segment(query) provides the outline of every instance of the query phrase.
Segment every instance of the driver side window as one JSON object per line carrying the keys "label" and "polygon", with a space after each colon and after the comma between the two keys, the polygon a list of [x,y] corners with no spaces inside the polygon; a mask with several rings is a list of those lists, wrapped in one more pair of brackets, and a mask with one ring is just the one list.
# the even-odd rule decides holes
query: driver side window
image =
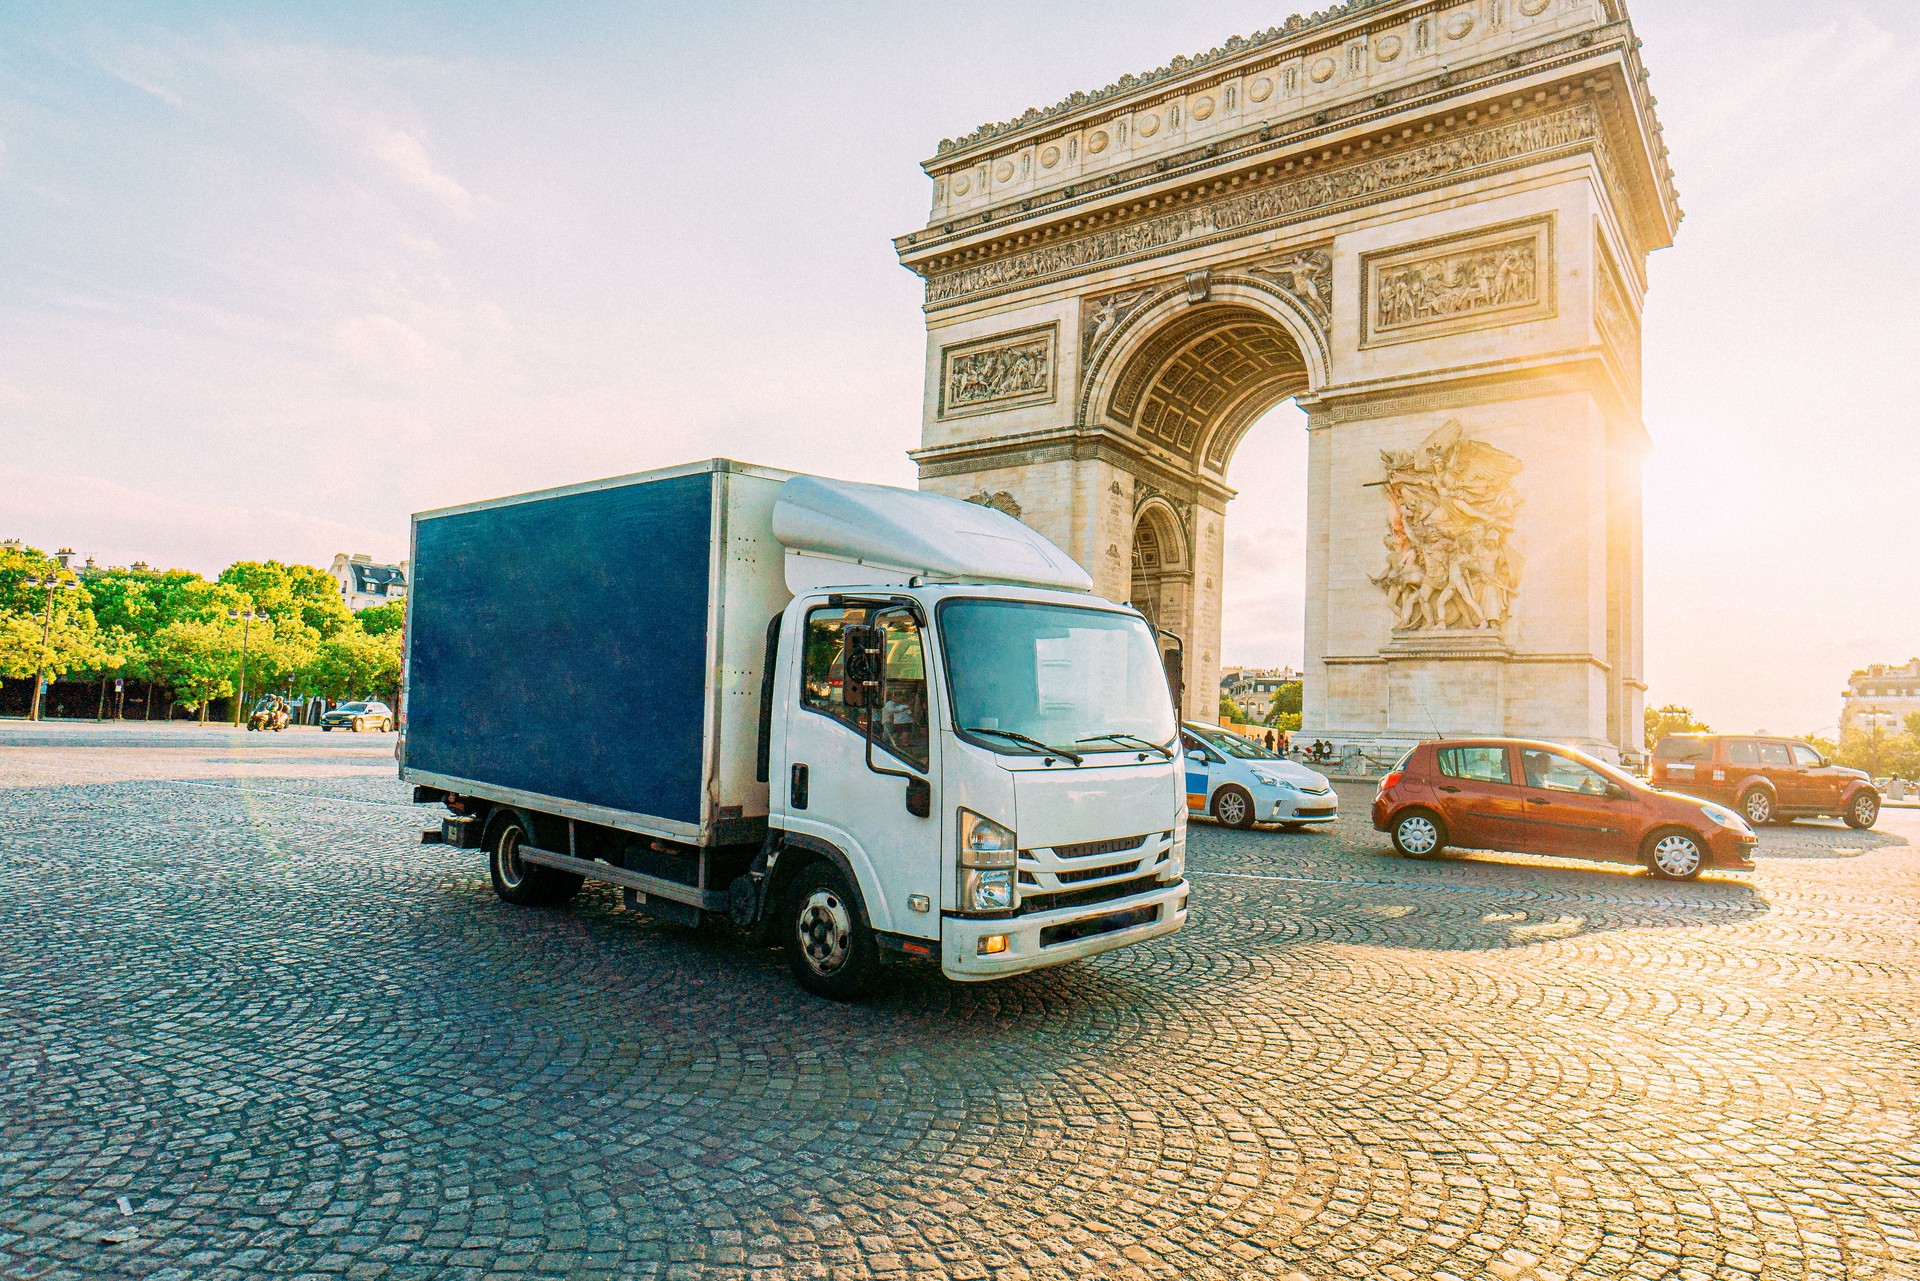
{"label": "driver side window", "polygon": [[1528,785],[1550,791],[1566,792],[1590,796],[1605,796],[1608,791],[1607,780],[1589,767],[1556,753],[1528,749],[1523,756]]}
{"label": "driver side window", "polygon": [[[903,609],[817,608],[807,615],[803,656],[801,701],[804,708],[840,721],[856,734],[866,735],[868,716],[875,715],[874,744],[924,770],[929,766],[929,726],[925,658],[921,632],[910,615]],[[846,628],[871,622],[882,630],[884,654],[883,676],[877,694],[845,680]]]}
{"label": "driver side window", "polygon": [[1790,749],[1796,765],[1806,768],[1819,768],[1822,764],[1822,759],[1819,753],[1809,746],[1802,744],[1793,744]]}

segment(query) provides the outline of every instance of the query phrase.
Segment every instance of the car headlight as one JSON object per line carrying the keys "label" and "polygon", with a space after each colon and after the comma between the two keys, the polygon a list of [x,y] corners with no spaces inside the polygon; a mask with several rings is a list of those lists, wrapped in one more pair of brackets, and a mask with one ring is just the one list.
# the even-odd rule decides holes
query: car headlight
{"label": "car headlight", "polygon": [[1018,905],[1014,870],[1018,855],[1017,836],[1011,828],[963,807],[958,810],[960,882],[959,897],[962,911],[1005,911]]}
{"label": "car headlight", "polygon": [[1270,772],[1258,769],[1252,769],[1249,774],[1258,782],[1267,786],[1282,789],[1289,789],[1291,784]]}
{"label": "car headlight", "polygon": [[1750,833],[1751,831],[1745,819],[1730,809],[1714,804],[1704,804],[1699,807],[1702,814],[1717,825],[1741,832]]}

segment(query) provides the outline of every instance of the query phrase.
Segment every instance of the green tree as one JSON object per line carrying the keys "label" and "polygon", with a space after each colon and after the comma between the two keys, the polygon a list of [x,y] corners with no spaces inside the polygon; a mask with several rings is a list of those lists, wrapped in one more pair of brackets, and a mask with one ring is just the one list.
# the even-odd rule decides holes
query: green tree
{"label": "green tree", "polygon": [[397,697],[401,666],[400,635],[396,632],[370,636],[356,628],[327,638],[320,643],[312,660],[297,673],[296,679],[304,690],[332,699],[379,698],[390,703]]}
{"label": "green tree", "polygon": [[[99,628],[90,607],[90,594],[75,575],[64,569],[56,559],[28,546],[0,546],[0,677],[31,678],[39,671],[52,680],[96,661],[101,655]],[[52,589],[27,583],[29,577],[44,579],[51,576],[74,586]]]}
{"label": "green tree", "polygon": [[1711,728],[1688,708],[1680,705],[1670,704],[1659,708],[1647,708],[1645,712],[1645,741],[1649,747],[1656,745],[1662,738],[1675,734],[1700,733],[1712,733]]}
{"label": "green tree", "polygon": [[403,629],[405,620],[405,604],[401,600],[361,610],[353,618],[367,635],[375,636],[399,632]]}
{"label": "green tree", "polygon": [[181,703],[198,711],[200,722],[206,724],[209,701],[234,694],[240,655],[240,630],[226,622],[181,620],[161,628],[147,643],[145,662],[154,679],[167,685]]}
{"label": "green tree", "polygon": [[1244,722],[1245,718],[1237,704],[1227,694],[1222,694],[1219,699],[1218,712],[1220,723],[1224,724]]}
{"label": "green tree", "polygon": [[[1303,707],[1303,684],[1296,681],[1283,684],[1276,689],[1264,722],[1269,727],[1294,729],[1298,728]],[[1289,717],[1293,720],[1291,726],[1282,725],[1282,720]]]}
{"label": "green tree", "polygon": [[218,581],[243,593],[254,608],[267,614],[281,625],[296,624],[315,633],[318,638],[330,637],[351,628],[354,618],[339,594],[338,585],[330,574],[314,566],[284,564],[275,560],[235,562],[222,572]]}

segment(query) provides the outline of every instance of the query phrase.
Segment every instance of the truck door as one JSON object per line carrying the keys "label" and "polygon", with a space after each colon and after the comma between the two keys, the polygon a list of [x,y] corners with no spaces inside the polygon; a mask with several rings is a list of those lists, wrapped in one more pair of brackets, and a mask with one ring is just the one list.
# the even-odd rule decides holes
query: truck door
{"label": "truck door", "polygon": [[[873,765],[937,782],[938,737],[931,732],[927,653],[922,631],[907,608],[819,604],[807,609],[791,646],[783,642],[782,651],[796,656],[800,671],[774,723],[780,728],[772,754],[772,811],[782,827],[832,843],[852,862],[873,929],[932,939],[939,938],[939,805],[937,798],[930,817],[915,817],[906,806],[907,779],[868,768],[866,734],[868,717],[874,718]],[[845,680],[845,628],[862,624],[878,626],[884,633],[883,679],[876,692]]]}

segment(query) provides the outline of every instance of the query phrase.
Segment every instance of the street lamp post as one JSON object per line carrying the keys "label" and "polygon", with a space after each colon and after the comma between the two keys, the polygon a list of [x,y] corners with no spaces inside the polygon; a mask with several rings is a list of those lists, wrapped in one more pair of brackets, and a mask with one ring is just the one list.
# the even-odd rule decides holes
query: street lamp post
{"label": "street lamp post", "polygon": [[43,576],[28,575],[23,579],[26,585],[33,588],[45,588],[46,594],[43,616],[43,626],[29,717],[32,722],[41,720],[44,677],[55,590],[77,590],[80,583],[70,575],[64,575],[58,572],[51,572]]}
{"label": "street lamp post", "polygon": [[248,640],[251,621],[264,621],[269,618],[266,613],[250,609],[245,610],[229,610],[229,618],[243,621],[243,644],[239,686],[239,690],[235,703],[234,726],[240,726],[245,699]]}

